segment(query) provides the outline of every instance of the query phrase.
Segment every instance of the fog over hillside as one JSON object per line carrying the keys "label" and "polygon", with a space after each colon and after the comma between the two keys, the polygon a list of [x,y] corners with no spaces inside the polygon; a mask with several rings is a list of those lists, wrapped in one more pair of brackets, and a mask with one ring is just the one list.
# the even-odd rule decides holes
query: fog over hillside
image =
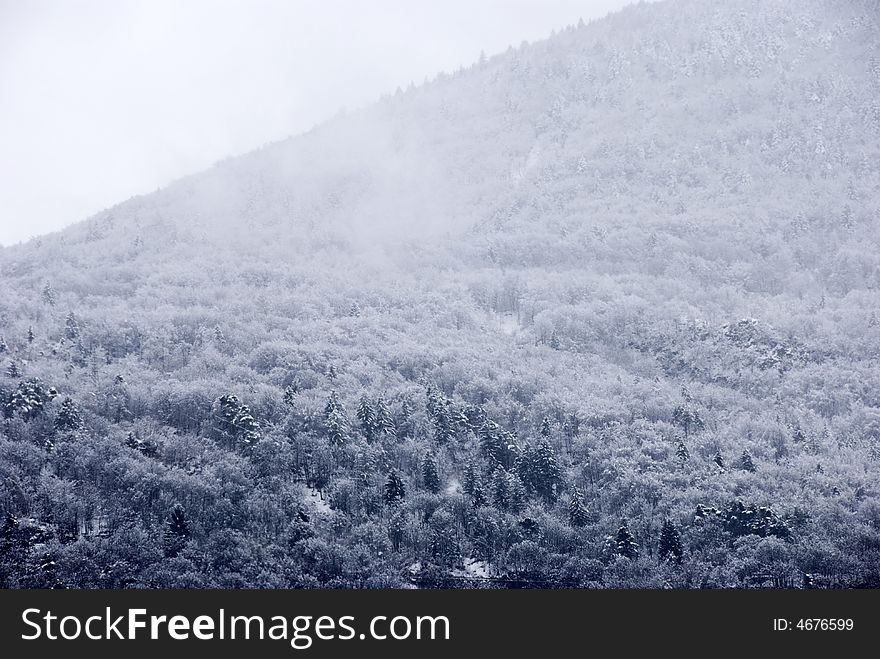
{"label": "fog over hillside", "polygon": [[243,587],[880,587],[880,6],[875,2],[669,0],[632,6],[600,21],[564,27],[550,38],[494,55],[316,127],[122,203],[63,231],[0,250],[0,513],[0,587]]}

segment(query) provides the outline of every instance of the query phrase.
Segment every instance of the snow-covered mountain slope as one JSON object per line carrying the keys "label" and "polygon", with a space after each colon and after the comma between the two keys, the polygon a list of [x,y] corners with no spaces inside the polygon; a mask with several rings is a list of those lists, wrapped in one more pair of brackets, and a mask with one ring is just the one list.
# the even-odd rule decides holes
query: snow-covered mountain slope
{"label": "snow-covered mountain slope", "polygon": [[[880,27],[876,2],[682,0],[636,5],[592,24],[574,26],[409,90],[105,211],[67,230],[0,252],[0,330],[3,365],[0,396],[7,417],[0,440],[0,506],[33,532],[22,566],[48,545],[64,578],[87,586],[108,585],[112,570],[82,577],[75,567],[94,546],[76,537],[84,519],[100,519],[108,537],[95,564],[113,564],[126,542],[137,545],[133,583],[151,585],[397,585],[413,564],[438,567],[431,579],[453,578],[475,560],[487,575],[554,585],[794,585],[808,572],[825,585],[878,585],[880,535],[876,505],[880,432],[880,187]],[[160,544],[163,525],[173,503],[182,503],[194,526],[186,554]],[[686,548],[684,562],[656,564],[666,517]],[[302,483],[326,495],[331,511],[310,517]],[[615,549],[622,517],[641,554]],[[30,572],[6,571],[8,584],[42,583]],[[391,469],[407,484],[403,504],[389,487]],[[430,488],[423,472],[433,459],[441,483]],[[249,560],[216,559],[231,545]]]}

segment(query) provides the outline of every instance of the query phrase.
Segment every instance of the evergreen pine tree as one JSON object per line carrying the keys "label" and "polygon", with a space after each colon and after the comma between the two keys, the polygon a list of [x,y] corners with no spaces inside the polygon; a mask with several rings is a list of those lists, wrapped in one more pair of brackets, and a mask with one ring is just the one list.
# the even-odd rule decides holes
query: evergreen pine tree
{"label": "evergreen pine tree", "polygon": [[638,546],[634,538],[628,529],[626,519],[624,519],[616,535],[615,541],[616,545],[616,552],[620,555],[632,560],[636,559],[639,554]]}
{"label": "evergreen pine tree", "polygon": [[234,420],[240,408],[239,398],[232,394],[226,394],[219,397],[215,402],[213,409],[214,415],[218,422],[218,429],[230,436],[234,434]]}
{"label": "evergreen pine tree", "polygon": [[27,333],[27,340],[29,344],[33,343],[35,339],[35,334],[32,326],[29,326]]}
{"label": "evergreen pine tree", "polygon": [[283,400],[284,404],[288,407],[293,407],[295,404],[295,402],[298,391],[295,385],[291,384],[286,387],[284,391]]}
{"label": "evergreen pine tree", "polygon": [[0,354],[6,353],[8,350],[8,345],[6,342],[4,337],[0,336]]}
{"label": "evergreen pine tree", "polygon": [[426,410],[429,417],[433,418],[442,404],[441,398],[441,394],[433,384],[428,384],[426,388]]}
{"label": "evergreen pine tree", "polygon": [[500,429],[497,424],[490,420],[486,420],[479,429],[478,436],[482,453],[491,462],[495,462],[500,464],[504,447],[501,436]]}
{"label": "evergreen pine tree", "polygon": [[535,448],[527,446],[517,461],[517,471],[527,489],[540,495],[550,502],[556,498],[561,480],[561,472],[553,450],[546,440],[542,440]]}
{"label": "evergreen pine tree", "polygon": [[53,387],[46,389],[39,380],[34,378],[18,383],[17,387],[9,396],[3,408],[4,415],[8,418],[18,415],[26,421],[35,419],[42,415],[46,404],[52,400],[58,394]]}
{"label": "evergreen pine tree", "polygon": [[170,558],[176,557],[182,550],[186,544],[190,535],[189,525],[186,517],[184,508],[179,504],[175,504],[171,510],[166,521],[166,528],[164,536],[164,547],[165,555]]}
{"label": "evergreen pine tree", "polygon": [[436,462],[433,455],[429,453],[425,455],[422,464],[422,475],[425,488],[430,492],[435,494],[439,492],[440,488],[440,482]]}
{"label": "evergreen pine tree", "polygon": [[509,476],[504,469],[498,468],[493,475],[492,488],[492,502],[497,509],[503,511],[507,510],[510,504],[510,497]]}
{"label": "evergreen pine tree", "polygon": [[723,457],[719,450],[716,454],[713,459],[715,463],[721,470],[723,473],[725,470]]}
{"label": "evergreen pine tree", "polygon": [[450,422],[453,426],[465,431],[470,430],[470,421],[465,409],[461,407],[450,408]]}
{"label": "evergreen pine tree", "polygon": [[83,423],[79,412],[71,398],[66,397],[62,403],[59,411],[55,419],[55,428],[60,431],[75,430],[79,429]]}
{"label": "evergreen pine tree", "polygon": [[485,411],[481,406],[475,405],[468,405],[463,409],[463,413],[467,420],[466,423],[466,430],[478,434],[480,429],[488,421]]}
{"label": "evergreen pine tree", "polygon": [[250,446],[257,442],[260,437],[260,428],[259,424],[253,416],[248,405],[241,405],[236,415],[233,420],[234,427],[236,431],[236,439],[245,446]]}
{"label": "evergreen pine tree", "polygon": [[583,494],[579,489],[576,489],[569,503],[569,522],[572,527],[581,527],[586,525],[589,520],[589,514],[585,506]]}
{"label": "evergreen pine tree", "polygon": [[679,404],[673,411],[673,421],[683,429],[685,434],[685,438],[687,438],[691,429],[698,430],[704,428],[704,422],[697,411]]}
{"label": "evergreen pine tree", "polygon": [[446,444],[454,435],[454,428],[448,406],[445,402],[438,405],[433,417],[434,425],[434,436],[438,444]]}
{"label": "evergreen pine tree", "polygon": [[551,435],[552,429],[550,419],[545,415],[542,420],[540,429],[540,433],[545,439]]}
{"label": "evergreen pine tree", "polygon": [[681,562],[683,551],[679,532],[670,520],[666,519],[663,524],[660,537],[658,552],[661,560],[671,560],[677,563]]}
{"label": "evergreen pine tree", "polygon": [[216,400],[212,409],[214,416],[219,421],[217,430],[221,432],[228,448],[234,449],[238,446],[251,446],[260,439],[260,427],[247,405],[242,404],[236,396],[231,394],[226,394]]}
{"label": "evergreen pine tree", "polygon": [[689,452],[686,446],[683,442],[679,442],[676,452],[676,457],[681,461],[686,463],[689,459]]}
{"label": "evergreen pine tree", "polygon": [[11,378],[17,378],[21,376],[21,372],[16,362],[14,361],[10,361],[9,365],[6,370],[6,375]]}
{"label": "evergreen pine tree", "polygon": [[126,438],[125,445],[129,448],[137,450],[140,450],[142,443],[140,439],[133,432],[129,431]]}
{"label": "evergreen pine tree", "polygon": [[367,397],[363,396],[360,400],[356,413],[356,415],[360,423],[361,429],[368,441],[372,442],[376,426],[376,420],[374,412]]}
{"label": "evergreen pine tree", "polygon": [[58,566],[51,553],[45,552],[40,559],[38,571],[40,584],[40,588],[53,589],[59,587],[58,573]]}
{"label": "evergreen pine tree", "polygon": [[433,385],[429,384],[426,390],[426,411],[433,424],[434,430],[434,437],[438,444],[444,444],[454,437],[455,431],[453,412],[451,408],[451,402]]}
{"label": "evergreen pine tree", "polygon": [[376,400],[375,417],[375,427],[378,432],[387,435],[396,436],[396,430],[393,418],[388,405],[384,398],[381,396]]}
{"label": "evergreen pine tree", "polygon": [[50,282],[47,281],[43,288],[42,295],[43,301],[49,305],[49,306],[54,307],[56,302],[56,298],[55,293],[51,286]]}
{"label": "evergreen pine tree", "polygon": [[395,425],[397,434],[398,433],[405,436],[411,433],[411,417],[414,411],[415,406],[409,396],[405,396],[401,402],[400,410],[397,417],[397,421]]}
{"label": "evergreen pine tree", "polygon": [[471,496],[471,500],[474,507],[480,507],[486,505],[487,499],[485,491],[481,479],[477,477],[473,484]]}
{"label": "evergreen pine tree", "polygon": [[134,432],[129,432],[125,442],[126,446],[130,448],[138,451],[148,457],[155,457],[158,453],[158,445],[153,440],[141,440]]}
{"label": "evergreen pine tree", "polygon": [[541,534],[541,527],[536,520],[530,517],[527,517],[519,521],[518,526],[526,538],[538,540]]}
{"label": "evergreen pine tree", "polygon": [[330,392],[330,395],[324,409],[325,425],[326,431],[331,444],[339,446],[345,443],[346,434],[348,426],[344,411],[335,390]]}
{"label": "evergreen pine tree", "polygon": [[756,467],[752,457],[748,451],[744,451],[740,457],[738,465],[740,469],[750,472],[756,472]]}
{"label": "evergreen pine tree", "polygon": [[388,526],[388,537],[392,544],[392,550],[396,553],[400,551],[401,544],[405,536],[405,522],[403,513],[398,509],[390,515]]}
{"label": "evergreen pine tree", "polygon": [[520,478],[515,475],[511,475],[509,485],[509,502],[508,506],[510,511],[516,514],[521,512],[525,509],[527,501],[526,498],[526,491]]}
{"label": "evergreen pine tree", "polygon": [[478,478],[477,469],[473,461],[469,461],[465,467],[463,483],[463,489],[464,493],[472,497],[473,495]]}
{"label": "evergreen pine tree", "polygon": [[384,489],[384,498],[387,505],[397,505],[405,498],[405,484],[394,469],[389,474]]}

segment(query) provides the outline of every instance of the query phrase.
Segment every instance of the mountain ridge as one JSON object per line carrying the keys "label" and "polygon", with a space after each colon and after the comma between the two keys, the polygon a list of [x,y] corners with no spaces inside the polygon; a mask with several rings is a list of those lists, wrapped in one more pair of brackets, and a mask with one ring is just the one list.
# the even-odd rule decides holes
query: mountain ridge
{"label": "mountain ridge", "polygon": [[[437,91],[454,82],[459,84],[468,83],[473,86],[476,79],[498,76],[502,68],[516,68],[520,66],[520,60],[526,60],[525,67],[529,67],[529,60],[544,51],[551,62],[543,65],[544,71],[550,90],[542,89],[542,93],[531,93],[536,98],[552,97],[552,86],[558,83],[553,76],[564,78],[562,93],[566,91],[565,85],[570,79],[578,64],[560,64],[558,60],[568,54],[564,47],[579,38],[582,43],[575,51],[579,56],[590,50],[602,53],[609,47],[600,41],[603,26],[607,31],[615,21],[622,22],[630,16],[640,16],[642,24],[647,23],[649,12],[662,11],[648,5],[640,8],[642,13],[635,11],[632,6],[610,16],[606,22],[592,22],[580,28],[568,28],[561,31],[554,40],[542,41],[497,55],[483,63],[477,63],[461,74],[451,75],[440,74],[436,79],[426,85],[422,85],[359,110],[350,115],[338,116],[300,135],[291,137],[242,155],[218,163],[208,170],[185,177],[166,186],[160,193],[167,195],[167,190],[186,189],[197,183],[199,178],[216,176],[228,168],[234,174],[246,162],[275,156],[275,162],[270,162],[269,166],[264,165],[263,170],[284,172],[286,166],[302,169],[305,164],[297,161],[305,159],[306,154],[296,153],[297,149],[289,148],[297,145],[301,151],[306,151],[309,142],[318,138],[320,149],[327,146],[319,143],[323,137],[326,143],[326,134],[340,124],[350,123],[366,116],[387,114],[397,112],[396,107],[406,103],[418,103],[420,97],[429,96],[421,106],[429,105],[435,109],[439,106],[441,114],[452,112],[442,103],[436,103]],[[620,67],[633,69],[633,65],[625,59],[633,52],[642,54],[646,51],[659,49],[668,40],[660,38],[648,43],[637,43],[627,48],[616,46],[620,52],[604,61],[600,60],[599,64],[606,64],[609,68],[608,74],[612,84],[620,75]],[[663,62],[663,56],[657,55],[659,61],[670,69],[673,81],[686,80],[694,75],[693,71],[694,63],[685,55],[681,61]],[[552,120],[549,116],[554,112],[554,104],[560,101],[558,97],[545,108],[542,101],[537,110],[526,115],[525,119],[533,124],[531,128],[537,133],[544,128],[540,122]],[[808,34],[808,29],[814,19],[809,15],[823,8],[827,11],[828,3],[817,2],[807,5],[799,4],[803,15],[799,18],[805,27],[794,25],[793,29],[802,36]],[[394,137],[391,130],[384,127],[376,141],[368,145],[373,152],[390,153],[390,144]],[[713,57],[717,56],[717,51],[729,57],[723,50],[728,44],[713,44],[712,39],[718,37],[709,30],[708,34],[700,35],[702,39],[701,46],[709,50]],[[114,208],[119,212],[122,205],[150,198],[151,194],[140,195],[127,202],[97,214],[90,222],[99,224],[101,219],[114,212]],[[737,15],[737,9],[743,11],[754,8],[756,3],[742,2],[725,9],[726,18]],[[741,53],[737,55],[742,60],[736,66],[753,67],[759,74],[758,65],[754,61],[757,57],[748,53],[745,57]],[[611,92],[599,89],[599,94],[602,99],[609,95],[612,108],[614,101],[613,94],[621,92],[612,85]],[[772,49],[782,49],[781,44],[775,44],[768,39],[769,43],[761,45],[768,49],[771,57],[779,56]],[[779,8],[784,7],[786,3],[767,3],[766,13],[776,10],[777,14],[783,13]],[[832,39],[832,35],[821,35],[805,40],[807,44],[814,46],[823,39]],[[839,32],[834,38],[839,43],[844,29],[854,29],[853,25],[838,25],[833,27]],[[590,60],[586,59],[586,74],[588,78],[597,76],[595,63],[590,70]],[[362,135],[365,131],[355,124],[353,128],[349,128],[349,135]],[[688,6],[681,5],[684,14],[694,11],[701,3],[695,3]],[[682,29],[682,24],[671,26],[661,26],[674,35],[676,31]],[[398,175],[406,173],[406,163],[395,163]],[[683,56],[681,52],[672,51],[666,56],[672,60]],[[631,74],[621,86],[631,86],[634,80]],[[338,145],[331,142],[331,146],[336,149],[347,149],[349,145]],[[345,153],[343,157],[358,157],[364,154],[354,153]],[[418,123],[409,116],[408,129],[412,132],[412,124]],[[310,157],[309,164],[320,163],[320,158]],[[622,30],[616,30],[614,38],[621,39]],[[629,39],[634,39],[639,31],[633,29]],[[220,188],[228,187],[228,181],[220,181]],[[481,135],[492,135],[492,130],[483,130]],[[520,169],[514,176],[521,176],[524,170]],[[565,139],[556,134],[553,139]],[[472,119],[473,112],[464,116]],[[483,222],[491,221],[486,218],[479,218]],[[579,89],[577,94],[584,95]],[[296,176],[287,176],[288,180]],[[520,154],[520,159],[527,154]],[[330,163],[330,168],[337,163]],[[293,150],[295,153],[284,153]],[[790,23],[796,22],[791,18]],[[272,181],[277,185],[279,181]],[[726,63],[722,66],[731,66]]]}

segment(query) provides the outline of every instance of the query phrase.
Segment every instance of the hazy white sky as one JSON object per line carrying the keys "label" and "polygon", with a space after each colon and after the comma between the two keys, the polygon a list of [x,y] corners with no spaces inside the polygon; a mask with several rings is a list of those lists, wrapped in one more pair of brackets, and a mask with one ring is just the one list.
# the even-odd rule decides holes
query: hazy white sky
{"label": "hazy white sky", "polygon": [[0,0],[0,244],[7,245],[66,226],[133,195],[151,191],[219,160],[308,129],[345,107],[352,110],[410,83],[475,62],[482,49],[489,55],[525,41],[547,37],[552,29],[599,17],[628,4],[629,0],[63,0]]}

